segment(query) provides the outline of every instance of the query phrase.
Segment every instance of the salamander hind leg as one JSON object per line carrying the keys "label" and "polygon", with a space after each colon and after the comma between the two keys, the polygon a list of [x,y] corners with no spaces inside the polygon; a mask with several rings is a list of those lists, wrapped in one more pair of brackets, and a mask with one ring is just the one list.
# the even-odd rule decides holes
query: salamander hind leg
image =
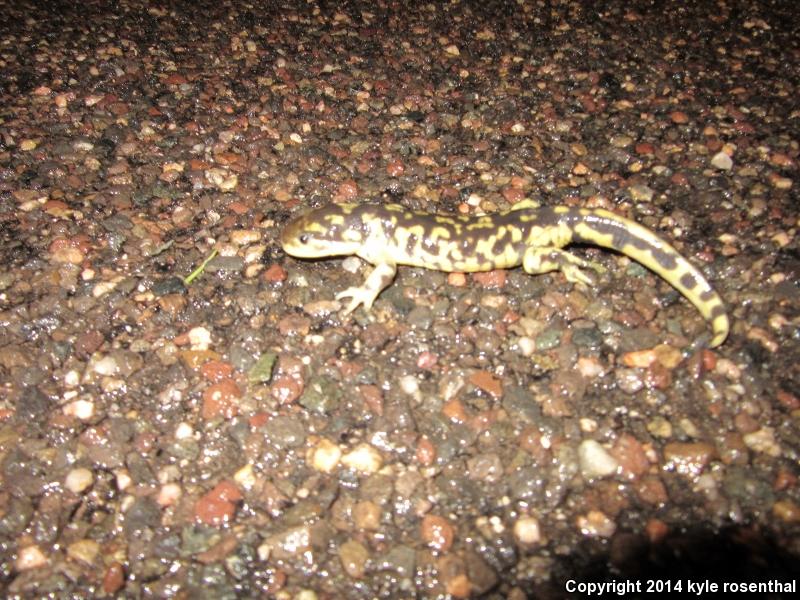
{"label": "salamander hind leg", "polygon": [[365,310],[370,310],[375,300],[382,290],[388,286],[396,275],[396,266],[388,263],[383,263],[378,265],[369,275],[363,284],[357,287],[351,287],[337,294],[335,298],[339,300],[347,297],[351,298],[344,311],[345,315],[352,313],[358,306],[363,304]]}
{"label": "salamander hind leg", "polygon": [[530,274],[541,274],[558,270],[562,272],[567,280],[572,283],[583,283],[587,285],[593,285],[593,279],[580,269],[592,269],[600,273],[605,272],[605,268],[598,264],[581,258],[568,252],[555,247],[531,247],[526,250],[523,259],[523,269]]}

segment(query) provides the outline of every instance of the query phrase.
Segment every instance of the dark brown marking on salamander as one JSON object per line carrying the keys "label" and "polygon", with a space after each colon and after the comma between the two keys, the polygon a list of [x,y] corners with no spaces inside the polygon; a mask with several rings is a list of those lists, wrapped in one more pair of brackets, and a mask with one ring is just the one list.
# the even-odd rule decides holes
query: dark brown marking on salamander
{"label": "dark brown marking on salamander", "polygon": [[699,296],[702,301],[706,302],[711,300],[715,298],[717,295],[715,291],[711,289],[706,289],[708,290],[703,291]]}
{"label": "dark brown marking on salamander", "polygon": [[712,320],[727,313],[724,306],[720,304],[716,304],[711,310],[710,320]]}
{"label": "dark brown marking on salamander", "polygon": [[510,233],[507,229],[502,235],[496,235],[492,248],[492,254],[495,256],[501,256],[505,251],[509,244],[510,237],[511,237]]}
{"label": "dark brown marking on salamander", "polygon": [[[427,234],[427,230],[425,235],[423,237],[420,246],[421,249],[431,255],[438,256],[439,250],[439,244],[437,240]],[[409,254],[412,248],[416,243],[417,239],[415,236],[411,235],[409,238]],[[413,240],[414,244],[411,244]]]}
{"label": "dark brown marking on salamander", "polygon": [[681,276],[680,281],[681,285],[688,289],[693,289],[697,285],[697,281],[695,277],[692,273],[685,273]]}

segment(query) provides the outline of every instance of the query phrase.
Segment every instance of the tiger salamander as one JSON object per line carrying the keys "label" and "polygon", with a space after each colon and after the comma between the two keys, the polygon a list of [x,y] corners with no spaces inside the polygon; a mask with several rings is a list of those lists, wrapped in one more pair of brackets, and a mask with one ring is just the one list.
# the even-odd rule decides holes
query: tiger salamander
{"label": "tiger salamander", "polygon": [[606,210],[564,207],[539,207],[531,201],[523,201],[508,211],[480,216],[444,216],[412,211],[397,204],[332,204],[305,214],[288,223],[281,235],[282,248],[293,257],[314,258],[342,255],[356,255],[375,266],[361,287],[352,287],[337,294],[336,299],[351,298],[344,312],[349,314],[361,304],[369,311],[378,294],[392,282],[399,264],[453,272],[473,272],[522,266],[527,273],[536,274],[560,270],[569,282],[592,283],[581,268],[603,269],[561,249],[569,243],[585,243],[616,250],[639,262],[659,275],[688,299],[710,323],[713,331],[712,348],[720,345],[729,333],[729,322],[723,302],[701,273],[669,244],[641,225]]}

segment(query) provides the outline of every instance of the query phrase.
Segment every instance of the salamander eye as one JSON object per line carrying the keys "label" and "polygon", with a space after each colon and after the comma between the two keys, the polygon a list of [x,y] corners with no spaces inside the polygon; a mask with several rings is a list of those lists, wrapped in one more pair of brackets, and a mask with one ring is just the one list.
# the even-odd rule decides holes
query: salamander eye
{"label": "salamander eye", "polygon": [[305,234],[301,234],[298,239],[299,239],[300,243],[305,244],[307,244],[309,240],[309,235],[304,233]]}

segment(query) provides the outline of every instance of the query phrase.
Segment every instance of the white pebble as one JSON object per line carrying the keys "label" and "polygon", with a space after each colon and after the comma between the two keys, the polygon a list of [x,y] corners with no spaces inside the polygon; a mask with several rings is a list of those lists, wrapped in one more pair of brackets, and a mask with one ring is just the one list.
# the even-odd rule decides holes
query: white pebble
{"label": "white pebble", "polygon": [[711,158],[711,163],[716,169],[728,171],[733,167],[733,162],[731,158],[727,153],[720,151]]}
{"label": "white pebble", "polygon": [[358,445],[355,449],[342,457],[342,463],[348,467],[365,474],[371,474],[377,472],[382,467],[383,461],[381,454],[374,448],[368,444],[363,443]]}
{"label": "white pebble", "polygon": [[18,571],[25,571],[44,566],[48,562],[47,558],[38,546],[32,545],[21,549],[15,562],[15,566]]}
{"label": "white pebble", "polygon": [[322,438],[312,450],[311,462],[314,469],[326,473],[331,473],[338,465],[342,456],[342,451],[336,444],[327,439]]}
{"label": "white pebble", "polygon": [[127,470],[121,469],[115,473],[115,477],[116,485],[118,490],[123,491],[129,487],[133,482],[131,477]]}
{"label": "white pebble", "polygon": [[237,471],[234,475],[234,480],[243,490],[250,490],[255,486],[257,479],[254,472],[252,464],[248,463]]}
{"label": "white pebble", "polygon": [[163,507],[174,505],[181,496],[182,494],[182,487],[177,483],[168,483],[160,487],[156,500],[159,505]]}
{"label": "white pebble", "polygon": [[67,475],[65,481],[65,487],[74,493],[78,494],[88,489],[93,483],[93,474],[88,468],[77,468],[70,471]]}
{"label": "white pebble", "polygon": [[404,393],[411,395],[416,394],[419,390],[419,383],[416,377],[412,375],[405,375],[399,379],[400,386]]}
{"label": "white pebble", "polygon": [[119,367],[116,359],[111,356],[106,356],[93,363],[93,370],[98,374],[108,376],[117,374],[119,370]]}
{"label": "white pebble", "polygon": [[584,477],[588,479],[605,477],[616,472],[619,465],[617,461],[596,441],[588,439],[582,442],[578,449],[578,457],[581,470]]}
{"label": "white pebble", "polygon": [[268,560],[271,554],[272,544],[268,543],[262,543],[257,549],[258,559],[264,562]]}
{"label": "white pebble", "polygon": [[518,346],[522,355],[526,357],[530,357],[534,352],[536,347],[535,342],[531,337],[527,336],[521,336],[518,341]]}
{"label": "white pebble", "polygon": [[175,433],[175,438],[178,440],[189,439],[194,435],[194,431],[191,425],[185,422],[181,422],[176,428]]}
{"label": "white pebble", "polygon": [[188,333],[188,337],[193,350],[207,350],[211,344],[211,333],[206,327],[199,326],[191,329]]}
{"label": "white pebble", "polygon": [[513,528],[514,536],[520,544],[527,546],[531,546],[540,544],[542,540],[542,536],[539,522],[535,517],[525,516],[516,521]]}
{"label": "white pebble", "polygon": [[83,140],[79,140],[72,144],[73,148],[78,151],[89,152],[94,148],[94,144],[90,142]]}
{"label": "white pebble", "polygon": [[62,410],[65,415],[73,416],[81,420],[87,420],[92,418],[95,413],[95,407],[93,402],[85,400],[76,400],[65,405]]}
{"label": "white pebble", "polygon": [[94,298],[99,298],[106,294],[111,292],[116,288],[119,281],[115,280],[107,281],[100,282],[95,285],[92,290],[92,294]]}
{"label": "white pebble", "polygon": [[73,369],[64,374],[64,382],[65,386],[70,387],[76,387],[80,382],[80,374],[75,370]]}
{"label": "white pebble", "polygon": [[577,367],[580,374],[584,377],[590,379],[595,378],[602,375],[604,369],[600,361],[593,357],[580,357],[577,362]]}

